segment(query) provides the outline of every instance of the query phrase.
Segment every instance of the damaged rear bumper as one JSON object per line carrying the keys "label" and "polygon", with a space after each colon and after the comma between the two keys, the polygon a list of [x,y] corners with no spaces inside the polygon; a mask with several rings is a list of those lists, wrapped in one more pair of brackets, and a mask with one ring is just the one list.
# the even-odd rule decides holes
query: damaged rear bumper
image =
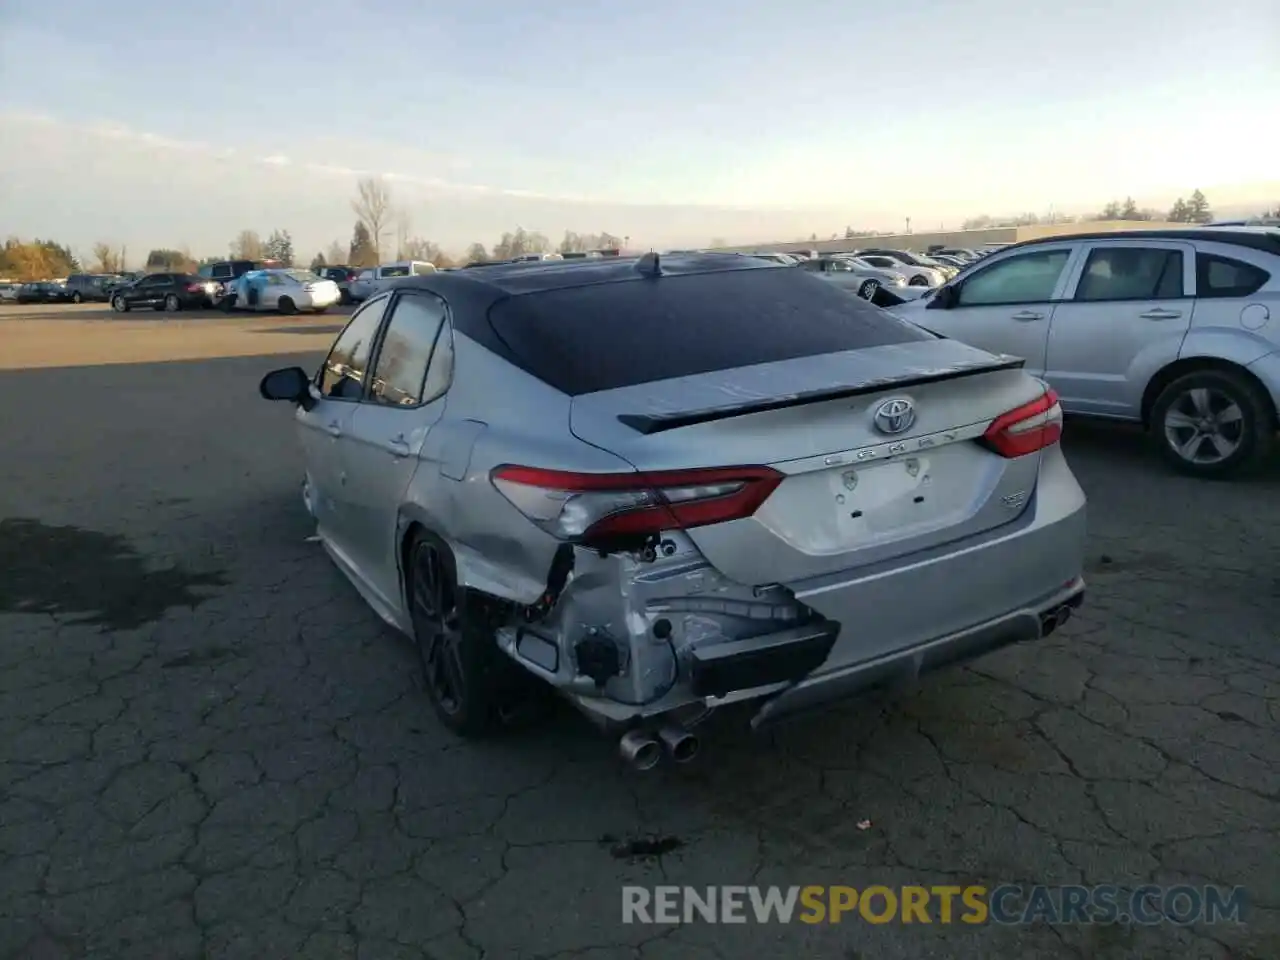
{"label": "damaged rear bumper", "polygon": [[909,682],[933,670],[972,660],[1007,645],[1041,638],[1060,626],[1083,601],[1086,586],[1080,579],[1034,604],[987,623],[832,671],[806,677],[765,702],[751,720],[752,727],[757,728],[782,719],[823,707],[873,688],[894,686]]}

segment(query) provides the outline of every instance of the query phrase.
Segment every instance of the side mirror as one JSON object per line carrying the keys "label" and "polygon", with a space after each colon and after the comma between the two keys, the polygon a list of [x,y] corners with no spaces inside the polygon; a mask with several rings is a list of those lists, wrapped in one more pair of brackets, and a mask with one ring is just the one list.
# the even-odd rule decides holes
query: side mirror
{"label": "side mirror", "polygon": [[958,302],[958,286],[944,285],[935,292],[929,300],[926,309],[950,309],[956,306]]}
{"label": "side mirror", "polygon": [[299,404],[305,409],[311,409],[315,404],[310,392],[310,376],[300,367],[290,367],[272,371],[263,377],[259,385],[260,395],[265,399],[275,401],[287,401]]}

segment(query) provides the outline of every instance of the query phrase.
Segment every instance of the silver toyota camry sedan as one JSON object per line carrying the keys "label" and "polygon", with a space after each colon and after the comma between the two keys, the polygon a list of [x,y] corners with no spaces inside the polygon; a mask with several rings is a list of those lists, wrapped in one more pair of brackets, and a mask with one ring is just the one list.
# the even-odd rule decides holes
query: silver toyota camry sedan
{"label": "silver toyota camry sedan", "polygon": [[521,714],[521,706],[553,689],[619,738],[623,755],[638,767],[690,759],[699,747],[691,727],[721,705],[752,700],[755,726],[1052,631],[1082,602],[1085,499],[1059,447],[1063,419],[1055,394],[1012,356],[997,356],[923,330],[803,271],[730,254],[647,255],[639,258],[511,264],[409,278],[368,301],[353,316],[317,372],[287,367],[262,378],[261,396],[295,404],[306,468],[304,498],[324,547],[375,611],[416,643],[425,690],[442,722],[464,736],[498,729]]}

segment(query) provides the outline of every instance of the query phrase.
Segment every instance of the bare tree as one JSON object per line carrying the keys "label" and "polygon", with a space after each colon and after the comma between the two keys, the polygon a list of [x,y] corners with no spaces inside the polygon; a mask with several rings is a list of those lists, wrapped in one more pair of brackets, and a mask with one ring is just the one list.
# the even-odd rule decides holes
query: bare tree
{"label": "bare tree", "polygon": [[359,182],[357,199],[352,202],[352,207],[357,216],[369,232],[376,257],[381,260],[382,235],[387,227],[391,212],[391,199],[389,187],[384,181],[378,178],[366,178]]}
{"label": "bare tree", "polygon": [[96,269],[104,273],[118,273],[122,270],[121,256],[111,244],[103,242],[98,242],[93,245],[93,256],[95,261]]}
{"label": "bare tree", "polygon": [[348,259],[348,248],[339,242],[335,241],[329,244],[324,254],[325,261],[330,265],[341,265],[346,263]]}
{"label": "bare tree", "polygon": [[259,260],[263,259],[263,244],[260,237],[254,230],[243,230],[230,245],[230,255],[236,259]]}
{"label": "bare tree", "polygon": [[398,208],[394,215],[396,234],[396,259],[414,259],[408,252],[408,245],[410,241],[412,222],[411,215],[405,207]]}

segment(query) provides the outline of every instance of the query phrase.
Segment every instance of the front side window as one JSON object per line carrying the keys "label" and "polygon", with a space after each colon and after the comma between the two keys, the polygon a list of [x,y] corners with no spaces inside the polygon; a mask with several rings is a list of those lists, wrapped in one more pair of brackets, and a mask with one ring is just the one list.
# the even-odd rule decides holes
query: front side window
{"label": "front side window", "polygon": [[414,406],[430,398],[424,390],[428,366],[446,314],[445,302],[432,294],[403,295],[397,303],[386,328],[371,381],[370,396],[375,403],[394,406]]}
{"label": "front side window", "polygon": [[980,306],[1050,301],[1070,256],[1070,250],[1060,249],[1024,253],[999,262],[968,277],[960,287],[957,306]]}
{"label": "front side window", "polygon": [[401,266],[390,266],[381,268],[381,277],[386,278],[409,276],[410,271],[408,266]]}
{"label": "front side window", "polygon": [[1164,248],[1100,247],[1091,252],[1078,285],[1074,300],[1083,302],[1167,299],[1181,297],[1183,293],[1183,256],[1181,251]]}
{"label": "front side window", "polygon": [[375,339],[389,298],[381,297],[369,302],[353,314],[349,322],[335,342],[319,374],[319,388],[322,395],[333,399],[358,400],[363,392],[363,386]]}
{"label": "front side window", "polygon": [[1253,265],[1218,255],[1199,253],[1196,258],[1197,282],[1197,297],[1224,298],[1251,296],[1271,278],[1266,271]]}

